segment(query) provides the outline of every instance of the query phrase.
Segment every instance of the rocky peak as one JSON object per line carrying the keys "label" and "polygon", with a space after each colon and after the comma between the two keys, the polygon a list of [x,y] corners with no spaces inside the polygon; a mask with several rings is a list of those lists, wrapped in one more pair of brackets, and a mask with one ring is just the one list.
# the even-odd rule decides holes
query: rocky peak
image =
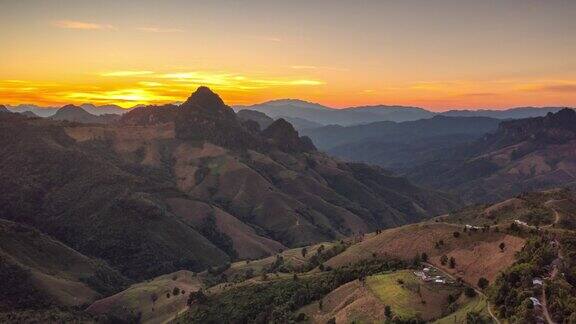
{"label": "rocky peak", "polygon": [[179,108],[176,116],[175,125],[176,136],[181,139],[192,140],[203,140],[211,142],[215,144],[234,149],[243,149],[256,146],[258,142],[254,134],[244,127],[232,109],[224,103],[219,96],[206,87],[199,87]]}
{"label": "rocky peak", "polygon": [[543,117],[538,117],[521,119],[501,122],[498,131],[494,134],[488,134],[485,140],[500,147],[517,143],[528,140],[532,142],[547,143],[561,143],[576,138],[576,112],[572,109],[565,108],[555,113],[549,113]]}
{"label": "rocky peak", "polygon": [[564,108],[556,113],[548,113],[544,118],[543,122],[544,126],[551,127],[558,127],[563,128],[576,129],[576,111],[568,108]]}
{"label": "rocky peak", "polygon": [[4,105],[0,105],[0,112],[9,112],[9,111]]}
{"label": "rocky peak", "polygon": [[288,152],[309,151],[316,150],[310,139],[306,137],[300,137],[298,133],[291,124],[284,119],[280,118],[272,123],[271,125],[262,132],[262,135],[272,142],[282,150]]}
{"label": "rocky peak", "polygon": [[220,97],[215,93],[207,87],[201,85],[180,107],[187,108],[199,108],[205,111],[210,112],[216,112],[224,110],[228,110],[232,111],[232,109],[226,105]]}

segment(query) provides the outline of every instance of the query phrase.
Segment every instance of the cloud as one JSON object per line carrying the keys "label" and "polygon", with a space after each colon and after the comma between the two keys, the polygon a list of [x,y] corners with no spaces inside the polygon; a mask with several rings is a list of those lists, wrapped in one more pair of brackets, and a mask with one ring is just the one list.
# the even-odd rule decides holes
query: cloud
{"label": "cloud", "polygon": [[256,77],[231,73],[206,72],[202,71],[195,71],[193,72],[182,72],[162,74],[158,76],[163,79],[168,79],[174,82],[180,82],[189,85],[202,85],[215,86],[218,88],[231,88],[247,90],[256,89],[262,89],[270,87],[287,86],[313,86],[326,84],[322,81],[306,79],[267,78]]}
{"label": "cloud", "polygon": [[140,81],[142,82],[138,82],[138,84],[147,87],[158,87],[165,86],[165,84],[159,82],[147,81]]}
{"label": "cloud", "polygon": [[123,71],[115,71],[103,73],[100,74],[100,76],[109,77],[126,77],[137,76],[150,75],[154,73],[153,71],[134,71],[127,70]]}
{"label": "cloud", "polygon": [[552,85],[542,86],[541,90],[553,92],[572,93],[572,92],[576,93],[576,84],[560,84],[558,85]]}
{"label": "cloud", "polygon": [[67,29],[90,30],[114,30],[115,28],[114,26],[107,24],[101,24],[86,22],[70,20],[59,20],[54,22],[53,21],[53,26],[60,28]]}
{"label": "cloud", "polygon": [[179,33],[184,32],[184,30],[175,28],[168,28],[154,27],[148,26],[146,27],[137,27],[136,30],[145,32],[156,33]]}
{"label": "cloud", "polygon": [[314,70],[319,68],[317,66],[307,65],[294,65],[290,67],[293,69],[310,70]]}
{"label": "cloud", "polygon": [[290,66],[291,69],[302,70],[323,70],[338,71],[342,72],[349,71],[349,69],[343,68],[334,67],[326,66],[306,65],[294,65]]}

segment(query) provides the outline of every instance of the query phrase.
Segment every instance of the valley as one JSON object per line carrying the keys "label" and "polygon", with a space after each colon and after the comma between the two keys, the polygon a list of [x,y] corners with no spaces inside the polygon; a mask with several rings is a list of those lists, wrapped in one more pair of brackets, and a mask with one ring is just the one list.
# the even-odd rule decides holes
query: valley
{"label": "valley", "polygon": [[[532,150],[513,161],[562,145],[570,145],[571,126],[560,121],[573,115],[565,111],[532,120],[505,122],[483,117],[442,117],[397,123],[387,122],[366,126],[326,127],[301,132],[313,138],[301,136],[288,121],[243,109],[237,114],[209,89],[202,86],[180,105],[138,107],[111,119],[105,114],[96,117],[78,107],[64,107],[49,119],[0,111],[0,130],[9,136],[1,137],[0,190],[0,279],[8,285],[0,310],[0,321],[41,322],[47,318],[90,323],[135,323],[305,322],[310,323],[394,322],[477,323],[533,321],[563,322],[572,316],[573,288],[576,196],[569,188],[517,193],[503,186],[487,200],[480,189],[453,189],[450,194],[430,189],[437,183],[410,170],[421,162],[406,163],[401,159],[413,156],[409,149],[393,165],[403,165],[410,181],[383,168],[357,162],[345,162],[318,150],[315,144],[343,146],[386,134],[398,143],[427,145],[424,138],[438,138],[440,144],[421,156],[424,165],[437,163],[436,155],[450,149],[448,164],[456,163],[458,157],[485,152],[481,159],[504,154],[525,146]],[[559,142],[533,142],[529,132],[517,131],[522,123],[541,125],[537,132],[564,139]],[[569,187],[565,177],[542,187]],[[440,138],[461,135],[460,142],[446,143]],[[449,169],[428,173],[448,179]],[[544,280],[541,286],[533,287],[532,280]],[[469,204],[474,193],[481,203]]]}

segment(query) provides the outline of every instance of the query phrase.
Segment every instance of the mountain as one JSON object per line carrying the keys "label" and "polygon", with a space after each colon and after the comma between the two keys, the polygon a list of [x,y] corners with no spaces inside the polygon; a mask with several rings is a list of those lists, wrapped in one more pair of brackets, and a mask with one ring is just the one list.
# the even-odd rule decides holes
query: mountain
{"label": "mountain", "polygon": [[366,112],[376,114],[381,116],[381,120],[385,120],[399,122],[416,120],[421,119],[430,118],[434,116],[434,113],[419,107],[399,106],[376,105],[374,106],[362,106],[346,108],[343,109],[347,111],[358,112]]}
{"label": "mountain", "polygon": [[0,113],[2,112],[7,113],[11,112],[3,105],[0,105]]}
{"label": "mountain", "polygon": [[359,161],[372,163],[396,170],[401,170],[424,162],[433,157],[435,152],[466,142],[475,140],[485,134],[496,130],[501,120],[482,117],[455,117],[435,116],[431,118],[398,123],[389,121],[344,127],[333,125],[319,128],[303,130],[303,134],[310,137],[317,147],[335,156],[351,161]]}
{"label": "mountain", "polygon": [[[196,274],[185,271],[170,273],[145,282],[135,284],[123,291],[93,303],[87,310],[91,315],[108,316],[126,322],[139,319],[145,322],[210,323],[232,322],[236,323],[273,322],[385,322],[393,318],[395,322],[488,323],[503,319],[525,323],[536,323],[545,311],[558,323],[568,322],[575,312],[573,288],[576,256],[573,252],[576,199],[574,192],[560,189],[523,194],[492,204],[478,204],[422,222],[297,248],[287,249],[272,256],[248,262],[238,261],[225,268],[213,269]],[[543,306],[525,307],[535,300]],[[538,283],[545,276],[546,282]]]}
{"label": "mountain", "polygon": [[406,172],[411,178],[425,185],[459,194],[467,201],[497,201],[524,191],[530,191],[565,186],[572,187],[576,184],[575,177],[576,155],[574,154],[576,145],[576,112],[571,109],[563,109],[556,113],[548,113],[547,116],[501,122],[497,131],[473,142],[439,152],[433,159]]}
{"label": "mountain", "polygon": [[440,113],[441,115],[453,117],[485,117],[501,119],[519,119],[546,116],[545,115],[551,112],[555,113],[564,108],[562,107],[518,107],[516,108],[512,108],[501,110],[480,109],[478,110],[452,110]]}
{"label": "mountain", "polygon": [[[252,120],[258,123],[261,129],[263,129],[267,127],[275,120],[263,113],[256,110],[245,109],[237,111],[237,116],[241,119],[246,121],[248,120]],[[317,123],[313,122],[300,118],[282,117],[278,117],[285,120],[291,124],[298,131],[314,128],[322,127],[324,125]]]}
{"label": "mountain", "polygon": [[[446,112],[436,113],[419,107],[379,105],[351,107],[339,109],[332,108],[318,104],[296,99],[281,99],[248,106],[234,106],[235,111],[246,110],[253,110],[261,112],[275,119],[280,118],[296,122],[294,126],[299,130],[314,128],[324,125],[334,125],[347,126],[370,123],[381,121],[392,121],[396,122],[413,121],[421,119],[428,119],[437,115],[449,117],[482,117],[500,119],[516,119],[543,116],[550,112],[557,112],[563,107],[521,107],[499,110],[480,109],[476,110],[451,110]],[[302,126],[296,121],[300,121],[306,124]]]}
{"label": "mountain", "polygon": [[433,114],[421,108],[394,106],[384,106],[356,107],[344,109],[336,109],[317,104],[295,99],[282,99],[249,106],[236,106],[235,109],[240,110],[247,109],[261,112],[273,118],[295,118],[309,122],[324,125],[328,125],[332,124],[345,126],[386,120],[399,121],[413,120],[431,117]]}
{"label": "mountain", "polygon": [[288,117],[284,116],[280,118],[282,118],[292,124],[296,130],[300,131],[302,130],[316,128],[323,127],[324,125],[304,119],[295,117]]}
{"label": "mountain", "polygon": [[76,122],[83,123],[91,123],[106,124],[115,122],[120,119],[120,115],[110,114],[94,115],[88,112],[82,108],[78,106],[70,105],[66,105],[58,110],[55,114],[49,117],[49,118],[54,120]]}
{"label": "mountain", "polygon": [[27,117],[32,118],[39,118],[39,116],[33,112],[31,111],[26,111],[19,113]]}
{"label": "mountain", "polygon": [[3,287],[0,293],[0,311],[61,305],[66,306],[77,306],[94,301],[105,296],[123,289],[129,281],[102,261],[92,259],[76,251],[28,226],[0,219],[0,278]]}
{"label": "mountain", "polygon": [[339,162],[317,151],[309,139],[300,136],[289,123],[280,118],[260,132],[252,123],[243,121],[215,94],[202,86],[181,105],[150,106],[137,108],[125,114],[117,124],[106,125],[63,122],[51,119],[32,119],[16,114],[0,114],[0,132],[11,135],[0,137],[0,218],[34,227],[82,254],[102,259],[129,280],[141,280],[183,269],[197,271],[224,265],[238,258],[252,259],[275,254],[278,250],[346,236],[375,229],[413,222],[446,212],[458,204],[449,197],[433,191],[422,189],[377,167]]}
{"label": "mountain", "polygon": [[236,113],[237,117],[242,120],[245,121],[251,120],[257,122],[260,128],[260,129],[264,129],[271,125],[274,121],[275,120],[271,118],[265,114],[258,111],[245,109],[246,110],[241,110]]}
{"label": "mountain", "polygon": [[41,107],[36,105],[26,104],[20,104],[22,105],[12,106],[7,106],[8,110],[12,111],[10,112],[23,113],[29,111],[34,113],[40,117],[48,117],[56,113],[56,111],[60,108],[54,107]]}
{"label": "mountain", "polygon": [[[45,107],[36,105],[28,104],[23,104],[15,106],[7,106],[8,110],[19,113],[30,112],[35,114],[40,117],[49,117],[55,114],[60,108],[56,107]],[[122,108],[116,105],[102,105],[98,106],[90,103],[86,103],[79,106],[92,115],[104,115],[109,114],[120,115],[125,113],[129,111],[134,108]]]}
{"label": "mountain", "polygon": [[129,111],[134,108],[123,108],[119,106],[111,104],[112,105],[103,105],[97,106],[93,104],[87,103],[83,104],[79,106],[84,109],[86,111],[94,115],[99,115],[110,114],[121,115]]}

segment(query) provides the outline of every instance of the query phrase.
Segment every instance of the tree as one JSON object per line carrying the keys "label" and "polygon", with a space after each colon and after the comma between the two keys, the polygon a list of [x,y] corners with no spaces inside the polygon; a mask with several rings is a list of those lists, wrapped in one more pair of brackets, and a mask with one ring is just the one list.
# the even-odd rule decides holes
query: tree
{"label": "tree", "polygon": [[453,235],[456,239],[457,238],[460,236],[460,232],[456,231],[454,233],[453,231]]}
{"label": "tree", "polygon": [[455,269],[456,262],[454,257],[450,257],[449,262],[449,267],[453,269],[454,267]]}
{"label": "tree", "polygon": [[318,303],[319,309],[322,310],[323,308],[323,299],[320,299]]}
{"label": "tree", "polygon": [[428,261],[428,257],[427,253],[423,252],[421,255],[421,259],[423,262],[427,262]]}
{"label": "tree", "polygon": [[466,287],[464,291],[465,295],[470,298],[474,297],[476,296],[476,292],[473,288],[469,287]]}
{"label": "tree", "polygon": [[481,287],[479,288],[484,289],[488,287],[489,283],[489,282],[486,278],[482,277],[480,279],[479,277],[478,283],[478,287]]}
{"label": "tree", "polygon": [[203,304],[207,299],[206,295],[204,294],[202,290],[200,290],[196,291],[190,292],[187,302],[187,305],[190,306],[194,304]]}
{"label": "tree", "polygon": [[501,242],[499,245],[500,250],[503,251],[504,251],[505,247],[506,246],[504,242]]}
{"label": "tree", "polygon": [[178,287],[174,287],[172,293],[172,295],[176,296],[180,294],[180,288]]}
{"label": "tree", "polygon": [[440,259],[442,265],[446,265],[448,261],[448,257],[446,255],[442,255]]}
{"label": "tree", "polygon": [[391,306],[387,305],[386,305],[384,310],[384,314],[386,318],[390,319],[392,317],[392,313]]}
{"label": "tree", "polygon": [[305,257],[307,253],[307,248],[305,247],[301,249],[302,258],[303,257]]}

